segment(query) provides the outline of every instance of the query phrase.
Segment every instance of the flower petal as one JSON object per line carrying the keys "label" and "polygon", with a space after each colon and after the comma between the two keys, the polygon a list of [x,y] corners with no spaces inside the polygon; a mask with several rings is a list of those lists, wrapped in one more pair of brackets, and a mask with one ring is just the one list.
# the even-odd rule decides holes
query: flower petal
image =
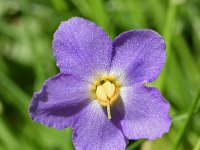
{"label": "flower petal", "polygon": [[77,150],[83,150],[81,149],[88,150],[124,150],[126,146],[127,139],[124,137],[122,132],[119,126],[117,126],[117,121],[117,116],[113,116],[116,120],[108,120],[106,112],[104,112],[102,107],[96,102],[98,101],[93,101],[92,103],[83,109],[81,113],[79,113],[79,116],[74,127],[73,128],[73,141],[74,145]]}
{"label": "flower petal", "polygon": [[86,82],[80,81],[76,79],[70,75],[59,74],[59,75],[49,79],[45,82],[43,87],[41,91],[34,94],[30,107],[29,112],[32,119],[47,126],[52,127],[58,129],[62,129],[67,127],[72,126],[72,125],[76,119],[77,114],[88,102],[88,83]]}
{"label": "flower petal", "polygon": [[[111,69],[113,73],[117,74],[121,77],[125,78],[126,80],[126,84],[128,85],[132,84],[150,82],[156,79],[159,74],[161,71],[165,62],[166,57],[165,48],[165,44],[163,38],[156,32],[152,30],[144,29],[146,30],[134,30],[123,33],[118,36],[115,40],[113,45],[114,49],[113,54]],[[125,77],[123,77],[122,73],[123,75],[124,73]]]}
{"label": "flower petal", "polygon": [[169,115],[168,114],[169,109],[169,105],[160,94],[160,93],[156,88],[148,87],[122,87],[121,90],[121,96],[123,100],[124,110],[125,110],[124,115],[124,117],[121,122],[124,134],[130,139],[135,139],[146,138],[150,140],[160,137],[165,133],[168,132],[171,124],[171,120]]}
{"label": "flower petal", "polygon": [[53,44],[53,50],[57,61],[57,65],[60,69],[61,73],[73,74],[73,75],[83,79],[89,80],[89,76],[93,75],[99,71],[109,71],[110,64],[111,60],[112,50],[112,42],[108,35],[99,27],[95,24],[89,21],[82,18],[74,17],[66,21],[61,23],[61,24],[57,30],[54,35]]}

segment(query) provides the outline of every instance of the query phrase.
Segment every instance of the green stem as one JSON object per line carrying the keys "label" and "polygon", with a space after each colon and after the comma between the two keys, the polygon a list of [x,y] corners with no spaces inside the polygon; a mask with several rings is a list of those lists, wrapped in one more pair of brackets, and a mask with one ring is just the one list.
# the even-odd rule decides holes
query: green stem
{"label": "green stem", "polygon": [[140,140],[139,140],[135,142],[126,148],[126,150],[133,150],[139,147],[145,140],[146,139],[142,139]]}
{"label": "green stem", "polygon": [[199,150],[200,148],[200,136],[199,138],[196,145],[193,150]]}
{"label": "green stem", "polygon": [[35,36],[31,30],[30,25],[30,17],[28,16],[31,16],[30,11],[30,0],[23,0],[22,2],[21,0],[21,5],[23,13],[23,17],[24,29],[26,33],[26,36],[28,40],[28,44],[30,45],[30,48],[34,55],[33,54],[34,59],[33,66],[35,70],[36,81],[35,82],[34,88],[37,89],[39,88],[45,79],[45,76],[43,64],[43,57],[42,59],[37,49],[35,41],[37,41],[36,40]]}
{"label": "green stem", "polygon": [[173,33],[173,28],[176,17],[177,11],[177,4],[174,4],[170,2],[168,10],[167,9],[166,21],[163,32],[164,39],[166,44],[166,48],[167,58],[165,67],[164,67],[162,72],[159,77],[156,81],[157,84],[161,91],[163,91],[164,86],[167,73],[169,65],[171,54],[171,43],[173,36],[172,37]]}
{"label": "green stem", "polygon": [[0,141],[2,142],[1,144],[5,146],[7,150],[10,150],[17,149],[21,146],[20,145],[17,140],[16,138],[8,127],[5,123],[5,122],[0,116],[0,134],[1,132],[0,137]]}
{"label": "green stem", "polygon": [[[0,93],[6,95],[5,97],[10,97],[8,96],[11,95],[13,95],[15,99],[14,99],[11,101],[10,102],[14,104],[22,113],[26,115],[27,113],[27,108],[30,98],[25,92],[24,94],[24,91],[20,88],[11,80],[7,77],[4,73],[0,72],[0,84],[4,89],[6,91],[0,91]],[[9,94],[10,95],[7,95],[8,92]]]}
{"label": "green stem", "polygon": [[200,89],[199,91],[196,98],[194,99],[192,104],[190,108],[189,107],[188,115],[182,127],[180,132],[179,133],[174,145],[173,146],[172,150],[176,150],[178,147],[180,143],[187,128],[190,120],[197,104],[200,97]]}

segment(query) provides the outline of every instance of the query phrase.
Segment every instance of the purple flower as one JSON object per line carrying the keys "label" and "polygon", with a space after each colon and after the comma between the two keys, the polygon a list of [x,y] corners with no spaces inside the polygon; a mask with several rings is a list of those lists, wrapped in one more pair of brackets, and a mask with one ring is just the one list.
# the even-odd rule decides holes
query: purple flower
{"label": "purple flower", "polygon": [[60,73],[56,76],[46,80],[42,89],[34,94],[29,111],[32,119],[44,125],[58,129],[63,129],[69,127],[73,128],[73,142],[76,149],[81,150],[120,150],[125,149],[128,139],[135,139],[146,138],[150,140],[160,137],[169,130],[171,124],[171,120],[168,114],[169,109],[169,105],[161,95],[157,88],[147,87],[143,84],[154,81],[161,71],[166,59],[164,39],[156,32],[148,29],[142,30],[133,30],[120,34],[113,42],[109,37],[102,29],[90,21],[78,17],[74,17],[62,23],[54,34],[53,45],[53,50]]}

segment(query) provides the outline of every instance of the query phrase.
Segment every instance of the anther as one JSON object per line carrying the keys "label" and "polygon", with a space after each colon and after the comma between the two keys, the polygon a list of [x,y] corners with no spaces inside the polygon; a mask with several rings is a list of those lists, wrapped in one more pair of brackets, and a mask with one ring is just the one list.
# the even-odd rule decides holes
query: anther
{"label": "anther", "polygon": [[102,84],[97,86],[96,89],[96,97],[98,101],[101,106],[107,107],[107,111],[108,119],[111,119],[111,115],[110,106],[114,104],[113,103],[117,100],[119,92],[119,88],[114,85],[114,84],[107,80]]}

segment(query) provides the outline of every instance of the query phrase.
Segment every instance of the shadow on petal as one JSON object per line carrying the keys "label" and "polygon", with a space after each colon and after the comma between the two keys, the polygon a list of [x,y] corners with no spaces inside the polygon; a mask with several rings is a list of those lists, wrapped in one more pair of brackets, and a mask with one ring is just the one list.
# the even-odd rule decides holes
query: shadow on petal
{"label": "shadow on petal", "polygon": [[85,106],[89,104],[89,99],[87,98],[79,100],[77,99],[73,99],[73,101],[68,101],[68,103],[67,103],[64,101],[54,102],[50,102],[46,88],[46,86],[44,86],[41,92],[36,93],[34,94],[32,103],[31,103],[29,111],[32,118],[33,120],[36,115],[38,117],[44,115],[48,117],[54,116],[55,117],[68,117],[72,116],[82,110]]}
{"label": "shadow on petal", "polygon": [[[119,96],[116,102],[112,107],[111,105],[111,115],[112,117],[110,121],[120,130],[122,131],[121,120],[123,120],[123,119],[125,115],[125,110],[123,101],[121,96]],[[104,111],[105,115],[107,115],[107,111],[106,107],[102,107],[103,111]]]}

